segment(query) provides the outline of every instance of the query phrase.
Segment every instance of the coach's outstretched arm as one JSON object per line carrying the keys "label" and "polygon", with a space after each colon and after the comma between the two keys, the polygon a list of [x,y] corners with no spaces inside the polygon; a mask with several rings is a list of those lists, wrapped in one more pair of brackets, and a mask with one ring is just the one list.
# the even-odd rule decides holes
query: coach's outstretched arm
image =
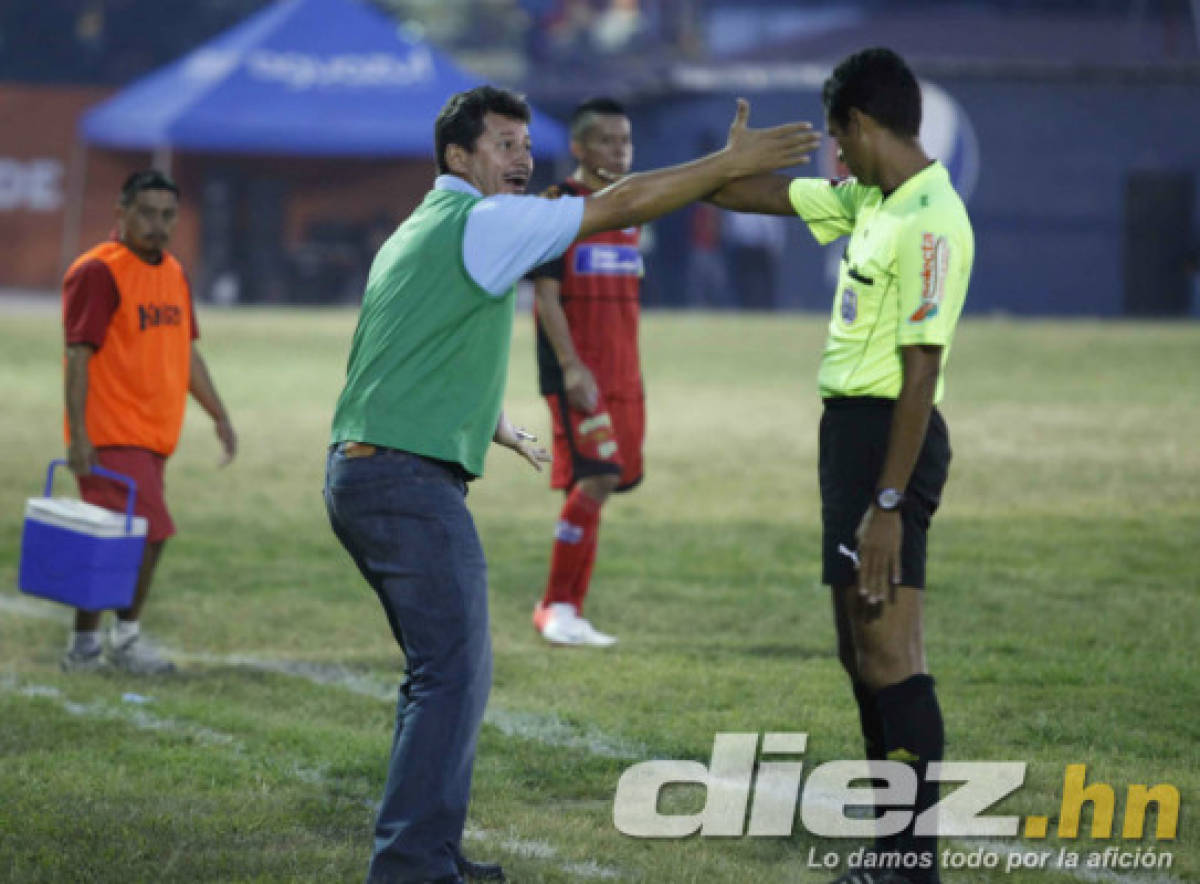
{"label": "coach's outstretched arm", "polygon": [[747,125],[750,107],[746,100],[739,99],[726,146],[722,150],[688,163],[654,171],[630,175],[587,199],[579,234],[580,238],[602,231],[640,224],[664,215],[700,198],[738,179],[808,162],[808,156],[819,146],[820,136],[807,122],[792,123],[765,129],[750,129]]}

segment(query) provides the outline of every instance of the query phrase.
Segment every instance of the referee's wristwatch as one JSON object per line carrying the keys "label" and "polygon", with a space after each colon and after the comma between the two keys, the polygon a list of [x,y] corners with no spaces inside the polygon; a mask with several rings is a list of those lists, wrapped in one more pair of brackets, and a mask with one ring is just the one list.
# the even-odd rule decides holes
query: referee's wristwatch
{"label": "referee's wristwatch", "polygon": [[874,502],[876,507],[880,510],[886,512],[893,512],[898,511],[904,499],[904,492],[895,488],[882,488],[877,491]]}

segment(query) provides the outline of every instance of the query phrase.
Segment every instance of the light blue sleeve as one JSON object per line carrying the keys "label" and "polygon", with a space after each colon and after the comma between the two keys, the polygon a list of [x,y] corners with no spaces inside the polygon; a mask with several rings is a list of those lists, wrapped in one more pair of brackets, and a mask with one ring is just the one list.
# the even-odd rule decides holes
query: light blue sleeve
{"label": "light blue sleeve", "polygon": [[501,194],[482,199],[470,212],[464,233],[463,254],[465,268],[476,283],[493,295],[503,295],[531,269],[562,254],[578,235],[584,211],[585,198],[566,196],[556,199],[508,194]]}

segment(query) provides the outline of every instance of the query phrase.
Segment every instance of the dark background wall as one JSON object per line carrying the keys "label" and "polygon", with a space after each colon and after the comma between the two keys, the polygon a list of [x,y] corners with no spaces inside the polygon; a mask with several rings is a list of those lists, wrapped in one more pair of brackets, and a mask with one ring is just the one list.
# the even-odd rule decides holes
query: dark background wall
{"label": "dark background wall", "polygon": [[[846,53],[872,45],[891,45],[956,101],[975,138],[978,173],[967,202],[977,233],[977,258],[968,311],[1055,315],[1200,315],[1200,6],[1190,0],[838,0],[640,0],[631,27],[614,41],[614,0],[364,0],[424,34],[482,77],[524,90],[542,108],[564,120],[577,102],[598,93],[615,95],[633,110],[639,169],[687,160],[722,143],[737,93],[753,99],[755,125],[805,117],[823,126],[817,93],[823,76]],[[84,168],[73,149],[74,119],[87,103],[79,96],[115,89],[194,48],[273,0],[231,0],[181,5],[150,0],[73,0],[48,3],[0,3],[0,234],[0,286],[55,287],[63,261],[109,226],[114,180],[151,158],[91,150]],[[245,300],[333,301],[351,298],[379,233],[418,201],[432,176],[429,155],[403,161],[260,162],[231,156],[175,155],[172,163],[185,184],[184,221],[176,240],[205,297],[216,277],[237,276]],[[839,245],[820,250],[794,218],[775,229],[784,239],[775,274],[757,272],[769,259],[732,245],[733,224],[685,210],[654,225],[656,248],[648,258],[645,299],[650,306],[749,306],[828,311]],[[719,226],[726,233],[723,252],[701,254],[696,231]],[[567,159],[538,171],[543,184],[571,169]],[[696,284],[723,266],[731,282],[724,288]],[[831,173],[829,158],[802,173]],[[51,175],[35,192],[33,174]],[[766,285],[773,297],[751,294]]]}
{"label": "dark background wall", "polygon": [[[979,151],[979,177],[967,204],[977,236],[977,253],[968,311],[1025,314],[1098,315],[1183,313],[1188,309],[1187,255],[1200,239],[1195,219],[1200,216],[1200,86],[1194,83],[1046,82],[996,82],[942,79],[937,83],[960,103],[975,130]],[[706,140],[721,139],[736,96],[730,94],[669,96],[635,105],[633,112],[639,169],[692,158]],[[776,291],[779,307],[827,310],[832,283],[826,271],[828,256],[815,243],[799,221],[789,223]],[[647,298],[653,304],[685,307],[690,301],[684,275],[672,270],[688,264],[688,217],[683,211],[656,224],[657,251],[647,260]],[[752,93],[753,124],[766,125],[796,118],[822,120],[818,94],[807,91]]]}

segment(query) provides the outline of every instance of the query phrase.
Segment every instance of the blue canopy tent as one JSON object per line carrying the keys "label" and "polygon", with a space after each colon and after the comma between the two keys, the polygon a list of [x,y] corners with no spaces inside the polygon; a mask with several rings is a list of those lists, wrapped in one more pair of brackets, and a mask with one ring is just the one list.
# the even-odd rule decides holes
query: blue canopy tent
{"label": "blue canopy tent", "polygon": [[[446,55],[420,41],[371,6],[355,0],[281,0],[176,61],[143,78],[84,114],[79,129],[84,142],[113,148],[310,156],[433,157],[433,119],[451,94],[480,84],[483,80],[458,68]],[[562,126],[536,111],[530,129],[535,151],[545,156],[561,152],[566,140]]]}
{"label": "blue canopy tent", "polygon": [[[211,156],[375,160],[428,158],[432,180],[435,118],[449,96],[485,81],[457,67],[448,56],[423,42],[363,0],[280,0],[179,59],[139,80],[87,111],[81,118],[71,177],[73,184],[64,224],[62,258],[64,268],[77,250],[81,233],[88,146],[152,152],[154,166],[169,171],[173,151]],[[535,110],[530,128],[535,153],[542,157],[560,155],[567,143],[563,126]]]}

